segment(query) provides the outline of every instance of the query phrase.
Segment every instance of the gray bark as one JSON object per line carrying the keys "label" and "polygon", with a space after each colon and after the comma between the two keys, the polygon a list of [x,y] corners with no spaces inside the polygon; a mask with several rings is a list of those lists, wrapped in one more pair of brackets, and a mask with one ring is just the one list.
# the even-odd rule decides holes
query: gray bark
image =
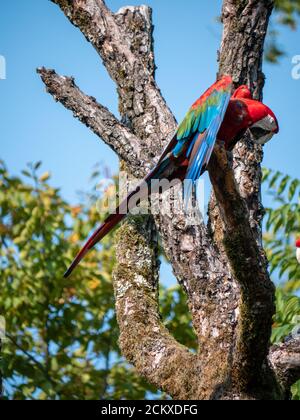
{"label": "gray bark", "polygon": [[290,388],[293,384],[299,380],[300,374],[300,347],[299,338],[293,338],[289,337],[286,342],[272,347],[269,356],[269,360],[279,379],[283,387],[286,391],[286,397],[289,398],[289,392]]}
{"label": "gray bark", "polygon": [[[216,148],[209,167],[209,172],[214,191],[210,205],[208,227],[202,221],[196,226],[188,226],[184,213],[155,216],[155,222],[152,217],[130,217],[120,229],[114,278],[117,315],[121,333],[120,344],[123,354],[147,380],[176,399],[282,399],[287,396],[292,382],[299,378],[299,370],[288,362],[278,363],[278,349],[270,349],[270,339],[274,302],[274,288],[267,270],[267,260],[262,246],[261,225],[263,210],[260,200],[262,148],[245,137],[235,148],[232,159],[220,144]],[[151,9],[145,6],[123,8],[115,15],[108,9],[103,0],[53,0],[62,10],[72,23],[79,28],[98,53],[117,87],[122,121],[118,121],[108,110],[79,90],[73,79],[60,76],[53,71],[42,68],[38,70],[49,92],[101,138],[116,152],[131,175],[137,177],[144,175],[155,163],[176,128],[176,122],[155,81],[152,16]],[[235,85],[248,84],[257,98],[261,98],[264,79],[262,72],[263,45],[274,1],[268,0],[224,0],[222,16],[224,25],[224,31],[220,53],[220,74],[232,74]],[[165,251],[170,260],[175,275],[187,294],[188,301],[199,343],[199,351],[195,355],[178,343],[165,328],[159,314],[158,289],[157,232],[161,235]],[[290,349],[282,347],[279,354],[288,354]]]}

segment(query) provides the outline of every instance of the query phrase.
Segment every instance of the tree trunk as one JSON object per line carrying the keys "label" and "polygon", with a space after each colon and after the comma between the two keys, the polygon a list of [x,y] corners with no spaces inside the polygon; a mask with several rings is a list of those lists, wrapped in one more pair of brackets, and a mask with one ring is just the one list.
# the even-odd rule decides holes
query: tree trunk
{"label": "tree trunk", "polygon": [[[118,322],[120,327],[120,344],[123,354],[148,381],[176,399],[285,399],[289,394],[291,385],[299,378],[299,356],[293,343],[270,349],[272,319],[275,309],[274,287],[267,271],[268,264],[262,245],[261,223],[264,212],[260,199],[262,147],[254,145],[247,137],[237,144],[232,157],[220,144],[216,146],[209,167],[209,172],[214,192],[210,204],[208,226],[202,220],[194,226],[188,225],[185,214],[172,211],[157,216],[129,217],[119,230],[114,284]],[[103,0],[52,0],[81,31],[98,52],[118,89],[121,123],[105,108],[79,90],[73,79],[57,75],[55,71],[42,68],[38,70],[49,92],[101,138],[115,151],[123,162],[122,166],[134,177],[143,177],[155,163],[176,128],[176,122],[155,81],[152,15],[150,7],[124,7],[115,15],[108,9]],[[256,98],[261,98],[264,79],[262,71],[263,49],[270,16],[274,6],[272,0],[224,0],[222,16],[224,31],[219,57],[220,65],[219,76],[230,73],[236,86],[248,84]],[[159,314],[158,293],[159,272],[157,237],[160,233],[165,251],[171,262],[175,276],[186,293],[199,343],[198,353],[194,354],[175,340],[164,326]],[[291,355],[297,363],[292,365],[284,362]]]}

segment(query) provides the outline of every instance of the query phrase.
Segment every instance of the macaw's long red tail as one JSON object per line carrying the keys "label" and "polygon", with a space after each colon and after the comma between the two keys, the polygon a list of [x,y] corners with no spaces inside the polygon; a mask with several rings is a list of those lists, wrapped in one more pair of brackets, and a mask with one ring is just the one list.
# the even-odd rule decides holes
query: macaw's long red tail
{"label": "macaw's long red tail", "polygon": [[72,273],[77,266],[93,247],[107,235],[108,235],[111,230],[120,222],[126,217],[126,214],[113,214],[109,216],[101,227],[97,229],[76,257],[69,268],[64,275],[64,278],[68,278]]}
{"label": "macaw's long red tail", "polygon": [[123,220],[132,209],[136,207],[135,199],[131,200],[137,193],[139,200],[143,200],[148,196],[150,192],[148,188],[152,179],[160,179],[163,175],[165,170],[169,168],[173,168],[172,163],[169,159],[163,159],[169,151],[167,147],[156,167],[148,174],[144,180],[135,190],[131,192],[118,208],[115,213],[110,215],[99,229],[92,235],[83,248],[78,254],[68,270],[67,271],[64,276],[65,278],[69,277],[76,267],[93,247],[100,241],[119,223]]}
{"label": "macaw's long red tail", "polygon": [[127,198],[123,201],[114,214],[110,214],[101,227],[96,230],[76,257],[69,268],[64,275],[65,279],[69,277],[77,266],[94,246],[106,236],[110,233],[112,229],[118,225],[127,215],[134,205],[130,203],[131,198],[138,193],[140,198],[145,198],[148,194],[148,190],[146,187],[145,191],[141,186],[139,186],[127,196]]}

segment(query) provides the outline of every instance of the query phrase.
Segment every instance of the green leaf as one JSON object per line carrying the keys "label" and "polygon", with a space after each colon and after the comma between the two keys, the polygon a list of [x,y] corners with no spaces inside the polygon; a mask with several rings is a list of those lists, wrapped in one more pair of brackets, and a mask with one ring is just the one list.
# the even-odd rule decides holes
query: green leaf
{"label": "green leaf", "polygon": [[278,189],[278,195],[281,195],[285,190],[287,186],[287,185],[291,178],[287,175],[282,179],[282,180]]}
{"label": "green leaf", "polygon": [[34,164],[34,170],[37,170],[41,167],[42,163],[43,162],[39,161],[38,162]]}
{"label": "green leaf", "polygon": [[300,181],[296,179],[292,181],[289,189],[288,197],[289,201],[292,201],[296,193],[297,189],[300,185]]}
{"label": "green leaf", "polygon": [[28,171],[26,170],[22,170],[21,173],[25,176],[29,178],[32,178],[32,174]]}

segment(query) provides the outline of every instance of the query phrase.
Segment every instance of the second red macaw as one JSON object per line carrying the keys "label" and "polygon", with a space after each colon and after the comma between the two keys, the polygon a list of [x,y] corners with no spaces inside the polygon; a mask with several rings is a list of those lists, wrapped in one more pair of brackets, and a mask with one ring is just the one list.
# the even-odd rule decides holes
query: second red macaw
{"label": "second red macaw", "polygon": [[[179,126],[173,138],[163,153],[157,164],[144,180],[150,186],[154,179],[190,179],[194,184],[206,169],[217,140],[223,141],[227,150],[232,150],[236,143],[249,128],[253,141],[260,144],[264,144],[271,139],[273,135],[279,131],[278,122],[273,112],[261,102],[254,100],[248,87],[244,85],[239,87],[232,95],[232,80],[231,76],[225,76],[213,85],[194,103],[183,121]],[[127,214],[120,214],[120,208],[128,207],[129,200],[139,191],[139,187],[130,193],[114,214],[110,215],[101,227],[93,234],[79,253],[65,275],[67,278],[88,252],[112,230]],[[128,212],[133,209],[128,208]]]}
{"label": "second red macaw", "polygon": [[299,265],[300,263],[300,239],[297,239],[296,242],[296,257],[298,261]]}

